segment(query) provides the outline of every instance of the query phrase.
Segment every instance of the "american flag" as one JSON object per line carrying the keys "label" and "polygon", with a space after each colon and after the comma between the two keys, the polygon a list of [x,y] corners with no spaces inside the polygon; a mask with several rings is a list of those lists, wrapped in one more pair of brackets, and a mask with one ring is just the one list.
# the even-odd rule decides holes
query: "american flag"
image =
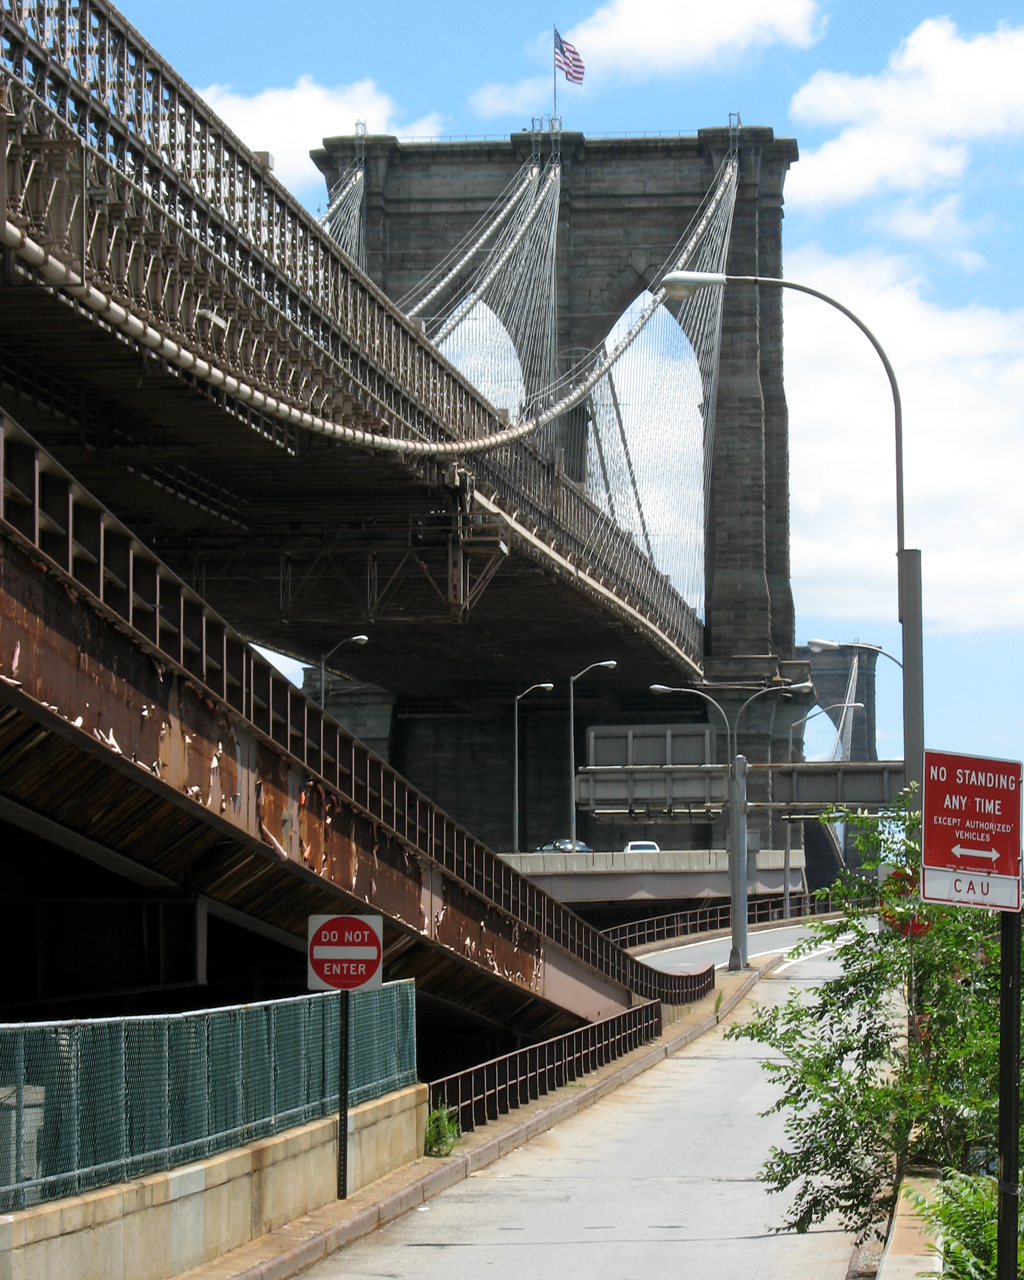
{"label": "american flag", "polygon": [[575,47],[568,42],[563,40],[555,28],[554,35],[554,59],[556,68],[561,69],[568,81],[577,84],[582,84],[585,70],[583,61]]}

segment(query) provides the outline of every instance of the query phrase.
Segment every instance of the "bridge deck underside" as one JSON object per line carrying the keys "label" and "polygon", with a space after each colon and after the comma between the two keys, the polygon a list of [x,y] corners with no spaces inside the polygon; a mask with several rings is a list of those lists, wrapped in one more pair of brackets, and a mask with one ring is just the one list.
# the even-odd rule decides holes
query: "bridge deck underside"
{"label": "bridge deck underside", "polygon": [[[65,802],[73,798],[75,834],[121,854],[140,867],[175,880],[191,893],[204,895],[257,921],[298,937],[305,934],[307,915],[335,910],[367,910],[362,900],[344,900],[304,883],[284,866],[219,834],[172,803],[151,794],[101,760],[73,747],[53,731],[46,731],[30,716],[9,705],[0,707],[0,775],[5,776],[4,796],[32,811],[51,815],[55,807],[55,778]],[[414,979],[423,993],[451,1001],[498,1026],[513,1027],[522,1034],[544,1036],[577,1024],[579,1020],[547,1003],[501,986],[478,968],[385,921],[385,980]]]}
{"label": "bridge deck underside", "polygon": [[464,543],[466,586],[472,592],[496,556],[498,568],[460,621],[450,605],[448,531],[460,501],[438,464],[404,462],[266,423],[268,437],[216,401],[217,394],[192,384],[16,271],[8,254],[6,284],[0,291],[0,346],[4,402],[30,432],[226,618],[257,641],[311,661],[355,630],[370,630],[371,644],[344,653],[344,670],[410,698],[501,697],[539,678],[562,679],[596,658],[617,658],[617,695],[640,694],[652,681],[679,682],[688,669],[647,634],[571,582],[567,574],[505,529],[506,557],[497,544],[497,526],[469,531],[481,541]]}

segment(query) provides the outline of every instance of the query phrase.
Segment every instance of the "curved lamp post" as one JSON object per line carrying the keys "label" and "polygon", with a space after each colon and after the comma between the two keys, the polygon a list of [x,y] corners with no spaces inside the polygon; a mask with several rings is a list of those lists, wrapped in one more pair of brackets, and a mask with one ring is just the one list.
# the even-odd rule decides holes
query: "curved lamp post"
{"label": "curved lamp post", "polygon": [[[787,763],[793,763],[793,732],[795,728],[820,714],[841,708],[853,710],[864,709],[864,704],[857,702],[844,702],[814,709],[802,718],[792,722],[789,728]],[[789,884],[791,864],[791,821],[787,818],[785,825],[784,894],[784,919],[790,919],[790,889]]]}
{"label": "curved lamp post", "polygon": [[810,651],[817,654],[836,651],[846,648],[852,648],[874,653],[887,658],[894,662],[902,671],[904,663],[880,646],[859,642],[841,642],[817,638],[808,641],[807,646]]}
{"label": "curved lamp post", "polygon": [[[802,680],[799,685],[789,685],[782,688],[770,685],[767,689],[761,689],[748,699],[736,713],[736,758],[737,768],[742,758],[742,772],[746,773],[746,760],[740,756],[740,717],[754,700],[768,694],[783,692],[787,694],[814,694],[814,685],[808,680]],[[783,868],[783,910],[788,920],[790,904],[790,824],[786,823],[786,862]],[[743,876],[741,890],[744,899],[744,937],[742,937],[742,965],[737,964],[736,969],[745,968],[746,964],[746,882],[749,877]],[[744,851],[746,846],[746,813],[736,814],[744,834]],[[769,732],[768,742],[769,760],[771,760],[772,738]],[[744,781],[744,798],[746,797],[746,781]],[[732,970],[732,955],[728,964]],[[771,772],[767,778],[771,786]],[[792,741],[792,730],[790,730],[790,741]],[[770,791],[767,799],[772,800]],[[737,948],[733,942],[733,952]]]}
{"label": "curved lamp post", "polygon": [[701,288],[730,285],[751,285],[788,289],[812,296],[828,304],[848,318],[867,338],[880,358],[889,380],[894,406],[896,469],[896,503],[899,618],[902,624],[904,677],[903,690],[904,750],[905,780],[919,784],[915,806],[920,808],[924,746],[922,606],[921,597],[921,551],[906,549],[904,538],[904,485],[902,407],[896,376],[888,357],[877,338],[858,316],[833,297],[808,286],[779,278],[759,276],[733,276],[720,273],[676,271],[667,274],[660,283],[674,301],[684,301]]}
{"label": "curved lamp post", "polygon": [[865,704],[858,702],[842,702],[823,707],[815,708],[802,718],[795,721],[789,726],[789,734],[787,762],[792,763],[794,739],[793,730],[800,725],[806,723],[809,719],[836,709],[865,710]]}
{"label": "curved lamp post", "polygon": [[[741,705],[731,727],[727,714],[718,702],[700,689],[689,687],[672,687],[656,684],[650,686],[650,691],[655,694],[678,693],[698,696],[718,710],[726,726],[728,770],[727,775],[731,846],[729,857],[732,942],[729,963],[729,970],[739,970],[747,966],[748,952],[747,885],[746,759],[738,753],[738,729],[741,715],[752,702],[771,693],[787,694],[813,692],[813,686],[810,680],[791,685],[768,686],[756,692]],[[737,753],[733,757],[734,744]]]}
{"label": "curved lamp post", "polygon": [[325,706],[325,668],[326,660],[332,656],[338,649],[347,644],[362,646],[368,642],[368,636],[364,634],[358,634],[343,639],[335,644],[332,649],[321,655],[320,664],[320,705],[323,710]]}
{"label": "curved lamp post", "polygon": [[618,663],[614,660],[606,660],[591,664],[570,678],[569,699],[569,733],[570,755],[571,805],[571,826],[570,849],[573,854],[576,850],[576,791],[575,778],[576,772],[574,738],[574,686],[576,681],[594,669],[603,669],[614,670]]}
{"label": "curved lamp post", "polygon": [[513,816],[513,853],[518,853],[519,831],[519,776],[518,765],[519,759],[518,736],[518,708],[520,700],[533,691],[540,690],[549,692],[553,690],[553,683],[549,682],[535,683],[515,697],[514,724],[514,756],[513,783],[514,793]]}

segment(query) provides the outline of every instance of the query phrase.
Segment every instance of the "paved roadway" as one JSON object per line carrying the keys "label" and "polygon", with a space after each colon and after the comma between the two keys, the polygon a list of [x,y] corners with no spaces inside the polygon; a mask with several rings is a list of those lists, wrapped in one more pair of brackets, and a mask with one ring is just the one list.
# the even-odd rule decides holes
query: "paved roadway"
{"label": "paved roadway", "polygon": [[[304,1274],[312,1280],[480,1280],[577,1280],[845,1280],[854,1240],[836,1228],[820,1228],[803,1236],[774,1234],[786,1197],[770,1196],[755,1177],[772,1144],[784,1139],[780,1117],[759,1118],[776,1094],[757,1062],[764,1052],[750,1042],[725,1042],[720,1029],[706,1035],[569,1120],[386,1227],[344,1249]],[[785,965],[755,988],[761,1003],[782,1002],[794,985],[812,985],[828,972],[829,958],[818,956]]]}
{"label": "paved roadway", "polygon": [[[643,962],[647,965],[665,972],[683,972],[704,969],[711,962],[718,968],[727,967],[731,948],[731,936],[725,936],[699,942],[694,942],[643,956]],[[750,931],[748,935],[748,961],[754,962],[757,957],[790,949],[800,939],[809,936],[810,930],[805,923],[762,930]]]}

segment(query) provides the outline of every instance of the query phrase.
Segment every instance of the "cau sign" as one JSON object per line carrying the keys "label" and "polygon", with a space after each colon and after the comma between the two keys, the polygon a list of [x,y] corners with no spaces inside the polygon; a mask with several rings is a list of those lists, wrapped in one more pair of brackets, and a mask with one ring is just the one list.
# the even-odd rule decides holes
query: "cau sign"
{"label": "cau sign", "polygon": [[1021,862],[1021,763],[930,751],[926,751],[923,802],[922,860],[922,899],[945,904],[986,907],[1017,912],[1021,910],[1020,866]]}

